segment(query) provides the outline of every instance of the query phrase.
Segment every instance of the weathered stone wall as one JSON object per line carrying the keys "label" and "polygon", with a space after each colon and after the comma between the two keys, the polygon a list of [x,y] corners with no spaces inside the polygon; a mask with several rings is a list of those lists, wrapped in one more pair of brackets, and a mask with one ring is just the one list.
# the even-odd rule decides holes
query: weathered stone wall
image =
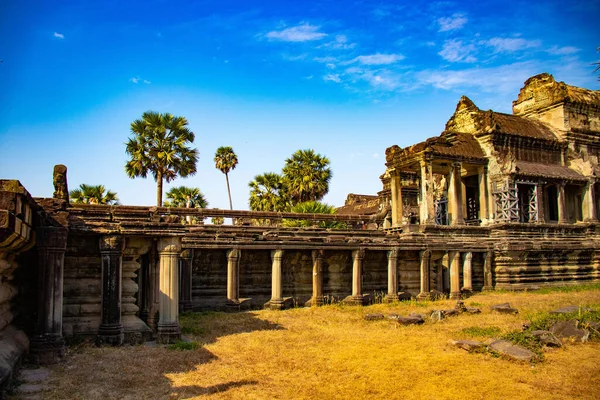
{"label": "weathered stone wall", "polygon": [[[312,297],[312,256],[310,251],[304,250],[289,250],[284,252],[282,267],[282,276],[284,297],[292,297],[297,305],[303,305]],[[269,273],[268,278],[271,278]]]}
{"label": "weathered stone wall", "polygon": [[225,301],[227,290],[227,259],[225,250],[208,250],[194,249],[192,264],[192,296],[193,308],[197,310],[203,309],[210,310],[220,309],[225,305]]}
{"label": "weathered stone wall", "polygon": [[364,260],[363,261],[363,294],[371,294],[378,299],[387,294],[387,280],[388,268],[387,251],[366,251]]}
{"label": "weathered stone wall", "polygon": [[351,251],[327,251],[324,256],[323,263],[323,294],[337,301],[340,301],[352,294],[352,256]]}
{"label": "weathered stone wall", "polygon": [[400,292],[406,292],[414,296],[416,296],[420,291],[420,256],[418,251],[402,251],[399,253],[398,264],[398,271],[399,275],[398,279]]}

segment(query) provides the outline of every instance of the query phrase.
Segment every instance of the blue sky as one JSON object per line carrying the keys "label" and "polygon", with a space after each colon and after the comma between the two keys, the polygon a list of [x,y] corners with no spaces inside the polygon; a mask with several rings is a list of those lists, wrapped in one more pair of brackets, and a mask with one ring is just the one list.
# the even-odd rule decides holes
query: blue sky
{"label": "blue sky", "polygon": [[592,63],[600,58],[599,1],[481,1],[477,2],[323,1],[55,1],[1,0],[0,7],[0,178],[19,179],[34,197],[51,197],[53,165],[67,164],[70,189],[82,183],[101,184],[118,193],[123,204],[152,205],[155,201],[155,182],[151,179],[130,179],[124,174],[125,146],[131,122],[148,109],[185,116],[196,135],[195,145],[200,153],[197,175],[167,184],[200,187],[212,207],[228,208],[224,175],[213,166],[214,151],[220,146],[232,146],[238,155],[239,165],[230,175],[234,209],[248,209],[248,183],[257,174],[280,171],[286,158],[299,149],[311,148],[330,159],[334,175],[325,201],[340,207],[348,193],[374,194],[382,188],[378,177],[385,171],[385,149],[394,144],[404,147],[440,134],[462,94],[469,96],[480,108],[511,113],[511,104],[527,77],[547,71],[559,81],[596,90],[600,88]]}

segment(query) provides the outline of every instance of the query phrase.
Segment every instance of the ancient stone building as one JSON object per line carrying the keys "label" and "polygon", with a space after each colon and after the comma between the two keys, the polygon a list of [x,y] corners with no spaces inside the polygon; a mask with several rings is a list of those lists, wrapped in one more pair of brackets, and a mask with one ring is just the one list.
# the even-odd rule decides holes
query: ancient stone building
{"label": "ancient stone building", "polygon": [[[541,74],[528,80],[513,105],[513,115],[481,110],[467,98],[463,96],[441,135],[403,149],[395,145],[387,149],[382,191],[376,196],[351,195],[337,215],[327,215],[199,209],[68,204],[67,167],[58,165],[54,171],[54,198],[33,198],[18,181],[0,180],[0,391],[26,352],[34,363],[59,362],[64,355],[65,339],[79,335],[103,344],[139,343],[152,337],[167,343],[180,338],[179,313],[183,311],[213,309],[238,311],[247,308],[318,305],[335,300],[364,305],[375,300],[392,301],[408,297],[429,298],[433,289],[455,298],[472,291],[531,288],[596,281],[600,278],[600,225],[598,221],[598,158],[600,151],[600,93],[555,82],[551,75]],[[307,219],[314,227],[318,221],[344,222],[348,229],[284,228],[282,219]],[[246,221],[241,225],[201,224],[214,216]]]}

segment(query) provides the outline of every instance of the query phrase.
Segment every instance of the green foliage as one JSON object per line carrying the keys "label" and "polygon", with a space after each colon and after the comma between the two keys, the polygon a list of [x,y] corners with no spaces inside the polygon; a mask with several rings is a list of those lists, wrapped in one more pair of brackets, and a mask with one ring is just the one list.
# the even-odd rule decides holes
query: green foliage
{"label": "green foliage", "polygon": [[501,328],[494,326],[486,327],[472,326],[474,327],[469,327],[462,329],[462,333],[472,337],[493,337],[499,335],[501,332]]}
{"label": "green foliage", "polygon": [[289,201],[283,182],[283,177],[276,173],[266,173],[264,174],[255,176],[254,180],[249,183],[250,191],[250,197],[249,201],[250,209],[254,211],[283,211],[288,207]]}
{"label": "green foliage", "polygon": [[105,189],[104,185],[92,185],[80,184],[79,188],[71,190],[69,194],[70,202],[82,204],[101,204],[114,205],[119,204],[117,193]]}
{"label": "green foliage", "polygon": [[131,157],[124,167],[129,178],[141,177],[145,178],[150,172],[157,183],[157,205],[162,207],[162,190],[163,180],[170,182],[178,176],[185,177],[196,174],[196,164],[198,157],[198,151],[187,146],[194,142],[195,134],[187,128],[188,122],[184,117],[174,116],[168,113],[163,114],[151,111],[144,112],[141,118],[131,123],[131,131],[133,135],[126,144],[126,153]]}
{"label": "green foliage", "polygon": [[600,290],[600,283],[589,283],[587,284],[582,284],[562,286],[552,287],[545,287],[540,289],[536,289],[534,292],[538,294],[564,293],[570,293],[587,291],[594,290]]}
{"label": "green foliage", "polygon": [[[308,201],[306,202],[300,203],[292,207],[291,212],[313,214],[335,214],[336,208],[327,204],[316,201]],[[316,225],[314,221],[305,220],[283,219],[282,225],[286,227],[311,227]],[[331,221],[318,221],[316,226],[320,228],[339,229],[347,229],[347,225],[343,222]]]}
{"label": "green foliage", "polygon": [[179,351],[192,350],[196,350],[200,348],[201,347],[200,343],[193,341],[194,342],[179,341],[178,342],[171,344],[166,348],[169,350],[175,350]]}
{"label": "green foliage", "polygon": [[194,205],[194,208],[208,208],[208,202],[203,194],[199,188],[193,188],[184,186],[180,186],[171,188],[166,194],[166,198],[169,199],[165,204],[166,207],[186,207],[187,200],[187,196],[189,195]]}
{"label": "green foliage", "polygon": [[284,184],[290,197],[292,204],[295,204],[310,201],[316,201],[320,200],[328,193],[332,172],[329,166],[330,163],[327,157],[322,156],[311,149],[296,151],[290,158],[286,159],[283,169]]}
{"label": "green foliage", "polygon": [[506,334],[502,336],[502,339],[509,341],[513,343],[524,347],[535,353],[538,358],[538,361],[543,361],[544,357],[543,351],[542,349],[543,347],[538,338],[532,335],[530,329],[523,331],[513,331]]}
{"label": "green foliage", "polygon": [[237,156],[233,150],[231,146],[223,146],[218,148],[216,152],[214,157],[215,167],[225,174],[230,205],[230,209],[233,210],[231,197],[230,188],[228,177],[228,173],[233,170],[237,166],[238,162]]}

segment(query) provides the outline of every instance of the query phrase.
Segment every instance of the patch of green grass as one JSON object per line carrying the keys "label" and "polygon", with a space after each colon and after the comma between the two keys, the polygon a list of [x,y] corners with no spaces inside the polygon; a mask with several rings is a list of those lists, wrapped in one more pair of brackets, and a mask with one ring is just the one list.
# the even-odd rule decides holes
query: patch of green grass
{"label": "patch of green grass", "polygon": [[537,294],[565,293],[579,292],[595,290],[600,290],[600,283],[591,283],[587,284],[568,285],[555,287],[547,287],[530,291]]}
{"label": "patch of green grass", "polygon": [[195,350],[201,347],[199,342],[194,342],[178,341],[178,342],[171,344],[166,348],[169,350],[175,350],[179,351],[190,350]]}
{"label": "patch of green grass", "polygon": [[482,307],[483,305],[482,303],[476,302],[469,302],[467,305],[470,307]]}
{"label": "patch of green grass", "polygon": [[592,322],[600,322],[600,311],[591,307],[580,307],[579,310],[571,313],[561,314],[552,314],[548,312],[542,312],[527,316],[530,322],[530,326],[529,330],[548,330],[552,324],[558,321],[565,321],[575,319],[579,321],[582,326],[587,325]]}
{"label": "patch of green grass", "polygon": [[486,327],[472,326],[474,327],[469,327],[462,329],[462,333],[472,337],[491,337],[499,335],[501,332],[501,328],[494,326]]}
{"label": "patch of green grass", "polygon": [[509,341],[513,343],[524,347],[535,353],[538,358],[538,361],[544,361],[544,356],[542,348],[543,347],[538,338],[532,335],[530,330],[525,331],[513,331],[506,334],[502,336],[502,339]]}

